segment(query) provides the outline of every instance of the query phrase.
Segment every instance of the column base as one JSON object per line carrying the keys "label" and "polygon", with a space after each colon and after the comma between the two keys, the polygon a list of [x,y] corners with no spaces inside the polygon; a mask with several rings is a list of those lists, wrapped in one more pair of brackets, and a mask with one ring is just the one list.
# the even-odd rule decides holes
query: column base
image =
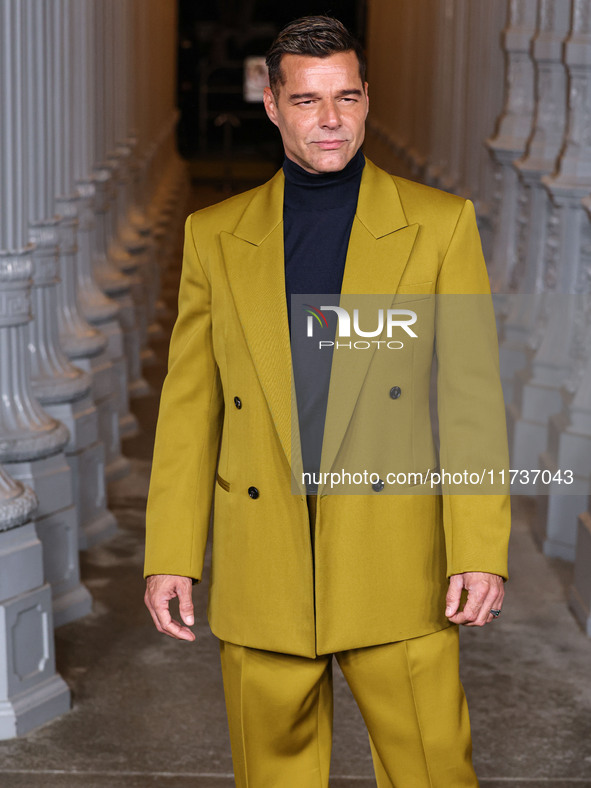
{"label": "column base", "polygon": [[63,623],[74,620],[90,612],[93,601],[88,591],[80,582],[78,543],[79,524],[77,511],[74,504],[71,471],[64,454],[60,453],[40,460],[20,463],[8,463],[5,467],[14,478],[31,486],[40,501],[33,520],[38,537],[43,546],[43,562],[45,581],[50,584],[54,602],[54,620]]}
{"label": "column base", "polygon": [[42,546],[33,524],[29,522],[25,524],[0,533],[0,600],[14,597],[31,589],[42,586],[44,582],[43,555]]}
{"label": "column base", "polygon": [[[167,305],[163,300],[158,300],[156,304],[156,317],[159,322],[163,322],[167,324],[172,324],[176,319],[176,313],[171,309]],[[176,296],[178,299],[178,284],[177,287],[176,292]]]}
{"label": "column base", "polygon": [[82,525],[79,536],[79,546],[81,550],[86,550],[96,545],[107,541],[118,533],[118,525],[115,517],[109,510],[105,510],[96,516],[93,520]]}
{"label": "column base", "polygon": [[119,413],[120,433],[121,437],[128,437],[139,429],[137,422],[129,409],[128,377],[127,362],[125,354],[123,333],[119,321],[115,320],[110,322],[96,325],[106,336],[108,341],[107,353],[112,365],[116,391],[117,407]]}
{"label": "column base", "polygon": [[587,511],[578,518],[578,533],[575,564],[575,572],[573,584],[569,590],[569,605],[576,618],[583,628],[587,635],[591,637],[591,574],[588,569],[591,564],[591,512]]}
{"label": "column base", "polygon": [[[509,437],[510,452],[512,467],[516,469],[526,469],[530,470],[539,468],[539,457],[546,450],[548,429],[547,422],[525,419],[515,406],[512,404],[507,407],[507,426]],[[537,491],[533,483],[528,486],[520,484],[520,491],[523,495],[528,493],[535,495]]]}
{"label": "column base", "polygon": [[92,597],[86,587],[79,583],[77,586],[53,598],[53,619],[55,628],[72,622],[82,618],[92,612]]}
{"label": "column base", "polygon": [[515,375],[526,368],[527,364],[527,349],[525,341],[521,342],[514,340],[513,341],[504,343],[500,346],[499,351],[501,377],[504,399],[506,403],[513,403],[515,400]]}
{"label": "column base", "polygon": [[55,672],[50,586],[46,584],[15,597],[0,602],[0,739],[14,738],[68,711],[70,707],[70,695],[67,685]]}
{"label": "column base", "polygon": [[139,434],[139,424],[136,417],[130,412],[127,413],[119,418],[119,429],[121,440],[134,437]]}
{"label": "column base", "polygon": [[130,461],[122,455],[118,455],[112,462],[108,463],[105,469],[105,478],[107,485],[122,478],[129,474],[131,467]]}
{"label": "column base", "polygon": [[587,495],[551,495],[540,496],[540,503],[538,507],[539,523],[535,541],[542,541],[542,548],[545,555],[562,559],[571,562],[575,560],[575,551],[577,531],[577,519],[587,502]]}
{"label": "column base", "polygon": [[114,515],[108,510],[107,505],[105,483],[105,453],[103,444],[98,441],[81,451],[71,454],[66,452],[66,458],[71,469],[72,473],[74,499],[79,518],[79,549],[86,549],[89,545],[88,534],[95,534],[94,542],[103,541],[111,537],[117,530],[117,524]]}
{"label": "column base", "polygon": [[162,340],[166,337],[163,327],[161,326],[159,322],[154,322],[149,325],[148,330],[148,336],[150,341],[157,340],[157,341]]}
{"label": "column base", "polygon": [[144,378],[137,378],[129,383],[129,394],[131,399],[138,398],[148,396],[151,392],[151,388],[147,382]]}
{"label": "column base", "polygon": [[540,455],[540,469],[549,471],[553,478],[561,479],[567,471],[572,473],[572,481],[567,485],[553,480],[549,486],[544,485],[540,486],[540,492],[544,493],[540,500],[546,499],[542,508],[544,516],[542,524],[546,534],[543,550],[545,554],[571,561],[575,559],[578,516],[586,509],[590,487],[589,483],[591,448],[591,435],[583,432],[570,425],[568,419],[563,412],[550,418],[548,433],[548,449]]}
{"label": "column base", "polygon": [[152,366],[156,365],[157,361],[156,355],[154,351],[151,347],[147,346],[142,349],[140,356],[142,367],[148,366]]}
{"label": "column base", "polygon": [[134,397],[133,390],[141,391],[143,386],[149,391],[147,383],[142,379],[141,366],[141,347],[140,332],[134,303],[128,291],[123,296],[109,293],[118,303],[120,307],[120,323],[123,334],[123,342],[127,365],[129,395]]}
{"label": "column base", "polygon": [[43,557],[45,577],[51,586],[53,598],[53,614],[55,626],[70,622],[87,615],[92,610],[92,597],[80,580],[78,546],[79,530],[76,512],[73,506],[48,516],[35,520],[36,529],[43,546]]}
{"label": "column base", "polygon": [[75,360],[79,366],[92,375],[92,392],[95,406],[98,413],[98,425],[100,438],[104,444],[106,457],[107,468],[121,459],[121,441],[119,429],[120,408],[117,393],[117,379],[115,375],[115,368],[105,352],[98,357]]}
{"label": "column base", "polygon": [[0,740],[12,739],[25,734],[37,727],[53,720],[69,711],[71,706],[69,688],[60,676],[56,675],[42,685],[31,690],[16,698],[6,701],[0,700]]}

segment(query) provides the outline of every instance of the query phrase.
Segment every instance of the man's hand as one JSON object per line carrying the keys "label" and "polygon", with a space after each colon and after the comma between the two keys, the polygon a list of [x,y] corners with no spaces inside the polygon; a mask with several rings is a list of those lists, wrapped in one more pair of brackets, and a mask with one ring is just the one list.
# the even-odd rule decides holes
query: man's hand
{"label": "man's hand", "polygon": [[[144,600],[158,631],[180,640],[195,641],[195,635],[188,627],[194,625],[194,614],[192,598],[192,578],[175,575],[152,575],[146,579],[146,590]],[[179,600],[179,610],[182,620],[188,626],[183,626],[172,618],[169,609],[169,603],[176,596]]]}
{"label": "man's hand", "polygon": [[[484,572],[467,572],[462,574],[452,575],[449,582],[449,588],[446,598],[446,615],[451,622],[468,626],[482,626],[494,619],[490,609],[501,610],[504,594],[504,584],[502,576]],[[461,594],[464,587],[469,592],[463,610],[458,611]]]}

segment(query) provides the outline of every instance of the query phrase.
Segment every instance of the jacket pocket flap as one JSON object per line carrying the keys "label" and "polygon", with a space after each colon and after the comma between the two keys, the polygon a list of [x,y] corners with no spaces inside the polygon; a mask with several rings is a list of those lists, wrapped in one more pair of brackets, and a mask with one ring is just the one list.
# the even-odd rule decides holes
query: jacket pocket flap
{"label": "jacket pocket flap", "polygon": [[410,301],[425,298],[432,294],[433,281],[426,281],[428,282],[412,283],[408,283],[400,284],[397,290],[394,301],[395,305],[402,302]]}
{"label": "jacket pocket flap", "polygon": [[224,479],[217,473],[216,474],[216,480],[219,485],[225,490],[229,492],[230,490],[230,483]]}

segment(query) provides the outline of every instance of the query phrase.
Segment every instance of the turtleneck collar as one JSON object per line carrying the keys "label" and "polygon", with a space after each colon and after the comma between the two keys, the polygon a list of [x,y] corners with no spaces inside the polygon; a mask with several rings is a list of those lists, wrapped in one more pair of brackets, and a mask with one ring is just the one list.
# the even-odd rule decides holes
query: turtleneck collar
{"label": "turtleneck collar", "polygon": [[283,169],[285,177],[285,188],[284,205],[291,209],[311,211],[324,210],[340,207],[346,202],[349,196],[353,196],[356,200],[362,173],[365,163],[364,156],[360,148],[353,157],[341,171],[322,173],[309,173],[292,160],[286,157],[283,163]]}

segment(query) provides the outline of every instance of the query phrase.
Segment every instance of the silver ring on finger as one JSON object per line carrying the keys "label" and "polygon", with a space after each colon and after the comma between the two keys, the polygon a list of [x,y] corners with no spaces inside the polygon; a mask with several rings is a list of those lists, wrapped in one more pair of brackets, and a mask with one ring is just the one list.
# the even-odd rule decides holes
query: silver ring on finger
{"label": "silver ring on finger", "polygon": [[494,618],[498,618],[500,616],[501,612],[501,610],[499,609],[490,609],[490,613]]}

